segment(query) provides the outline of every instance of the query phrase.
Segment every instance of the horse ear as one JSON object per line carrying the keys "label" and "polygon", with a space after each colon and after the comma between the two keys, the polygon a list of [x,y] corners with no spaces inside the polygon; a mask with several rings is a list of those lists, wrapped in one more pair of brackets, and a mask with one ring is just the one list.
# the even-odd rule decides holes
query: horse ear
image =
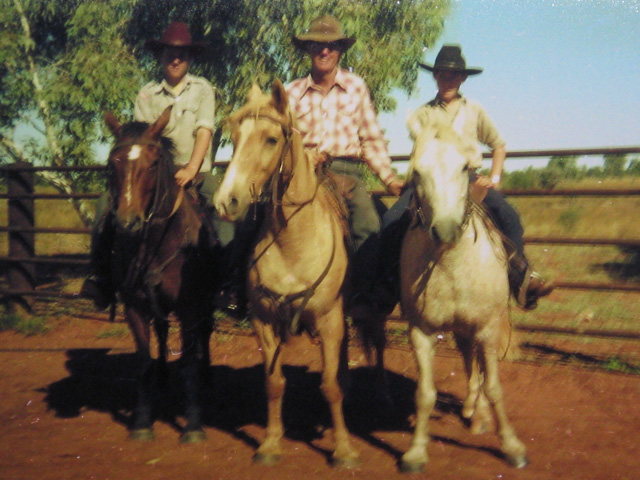
{"label": "horse ear", "polygon": [[171,116],[172,104],[165,109],[155,122],[151,125],[147,131],[152,137],[156,137],[160,136],[162,132],[165,128],[169,122]]}
{"label": "horse ear", "polygon": [[261,96],[262,92],[259,86],[255,83],[253,83],[252,86],[247,95],[247,102],[251,102],[255,100]]}
{"label": "horse ear", "polygon": [[105,114],[105,122],[115,137],[119,137],[121,129],[121,125],[113,113],[108,110]]}
{"label": "horse ear", "polygon": [[274,100],[274,104],[279,113],[283,114],[286,112],[288,105],[288,98],[284,87],[280,79],[276,78],[272,85],[272,96]]}

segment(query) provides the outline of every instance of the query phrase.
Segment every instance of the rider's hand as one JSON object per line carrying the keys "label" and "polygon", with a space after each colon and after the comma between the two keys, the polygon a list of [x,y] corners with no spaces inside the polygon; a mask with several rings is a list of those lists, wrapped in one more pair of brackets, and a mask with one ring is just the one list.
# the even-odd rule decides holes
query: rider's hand
{"label": "rider's hand", "polygon": [[179,186],[184,187],[188,185],[195,177],[198,172],[195,172],[187,166],[180,169],[176,172],[175,176],[176,182]]}
{"label": "rider's hand", "polygon": [[386,186],[389,193],[390,193],[396,196],[399,196],[402,192],[402,190],[404,186],[404,181],[397,178],[395,178]]}
{"label": "rider's hand", "polygon": [[498,183],[493,182],[491,178],[489,176],[483,175],[479,175],[475,181],[475,182],[478,186],[483,187],[489,189],[498,189],[499,187],[499,180]]}
{"label": "rider's hand", "polygon": [[309,152],[309,154],[313,162],[313,165],[316,166],[320,164],[322,164],[326,162],[328,157],[326,153],[324,152],[319,152],[318,150],[314,150]]}

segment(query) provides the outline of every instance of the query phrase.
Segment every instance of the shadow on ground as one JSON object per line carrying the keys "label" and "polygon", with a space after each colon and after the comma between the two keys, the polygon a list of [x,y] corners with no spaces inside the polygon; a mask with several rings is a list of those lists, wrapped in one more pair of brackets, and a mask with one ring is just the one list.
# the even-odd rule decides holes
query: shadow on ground
{"label": "shadow on ground", "polygon": [[[67,351],[66,367],[70,375],[47,386],[45,401],[58,417],[67,418],[78,417],[85,409],[109,413],[114,421],[129,427],[135,400],[135,375],[137,360],[134,354],[110,354],[109,349],[76,349]],[[372,368],[360,367],[350,371],[345,402],[345,414],[350,432],[399,459],[401,453],[377,439],[373,432],[388,431],[410,431],[409,418],[414,411],[415,380],[387,371],[390,397],[381,396],[377,378]],[[245,368],[235,368],[219,365],[211,366],[208,373],[209,382],[203,391],[203,418],[205,426],[227,432],[254,448],[258,446],[258,441],[243,432],[242,427],[252,424],[266,426],[266,397],[264,391],[264,372],[261,364]],[[287,438],[305,443],[318,450],[312,442],[322,436],[325,429],[331,426],[329,411],[319,388],[321,380],[320,373],[309,371],[307,367],[285,366],[284,371],[287,383],[283,412]],[[180,431],[180,419],[185,414],[179,372],[179,360],[169,363],[169,381],[166,388],[157,388],[154,399],[156,422],[165,422]],[[440,393],[434,415],[452,414],[460,417],[461,400],[450,394]],[[448,443],[458,443],[449,438],[433,438]],[[331,452],[320,452],[328,456]]]}

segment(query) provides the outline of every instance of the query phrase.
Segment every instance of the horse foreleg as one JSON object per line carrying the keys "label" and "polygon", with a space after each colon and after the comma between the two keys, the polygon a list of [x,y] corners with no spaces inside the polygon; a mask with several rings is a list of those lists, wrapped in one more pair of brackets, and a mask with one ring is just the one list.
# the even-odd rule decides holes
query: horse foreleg
{"label": "horse foreleg", "polygon": [[158,382],[161,388],[166,388],[168,385],[168,378],[169,374],[167,362],[168,349],[167,348],[167,343],[169,327],[167,319],[160,319],[156,318],[154,322],[154,326],[156,333],[158,344],[157,374]]}
{"label": "horse foreleg", "polygon": [[433,380],[433,360],[435,351],[434,347],[435,341],[433,336],[424,334],[419,328],[412,326],[410,332],[410,338],[418,368],[418,382],[415,399],[416,403],[416,417],[414,433],[410,448],[402,457],[399,467],[402,472],[422,472],[428,460],[427,447],[429,439],[428,422],[437,398],[437,392]]}
{"label": "horse foreleg", "polygon": [[467,395],[463,401],[462,412],[462,417],[470,421],[470,432],[474,434],[484,433],[488,430],[491,424],[491,419],[488,404],[486,398],[482,392],[482,385],[484,381],[484,374],[480,370],[476,350],[472,341],[460,335],[455,335],[457,345],[463,356],[468,388]]}
{"label": "horse foreleg", "polygon": [[501,441],[501,449],[508,463],[514,467],[521,468],[528,464],[525,445],[517,438],[515,431],[509,422],[506,413],[504,405],[502,391],[498,375],[498,363],[497,348],[484,344],[480,349],[480,357],[485,375],[485,381],[483,386],[483,390],[491,406],[495,416]]}
{"label": "horse foreleg", "polygon": [[[183,379],[186,399],[186,408],[185,412],[186,424],[181,436],[181,443],[199,443],[204,440],[206,436],[202,428],[201,419],[202,415],[200,398],[202,373],[202,353],[201,332],[199,324],[195,321],[191,322],[181,318],[182,346],[181,369],[181,375]],[[193,320],[199,320],[197,317]]]}
{"label": "horse foreleg", "polygon": [[359,454],[351,445],[349,435],[344,418],[343,409],[343,393],[338,380],[338,375],[341,364],[341,352],[346,356],[346,351],[343,352],[343,341],[345,332],[344,319],[341,312],[341,308],[335,308],[322,321],[318,322],[320,326],[319,331],[322,343],[323,368],[321,389],[329,405],[333,423],[335,446],[332,463],[334,467],[347,468],[353,467],[359,464]]}
{"label": "horse foreleg", "polygon": [[153,381],[153,360],[150,354],[150,334],[149,319],[144,317],[135,309],[126,305],[126,318],[135,340],[137,357],[139,362],[136,389],[137,396],[131,429],[129,436],[130,439],[141,441],[153,440],[154,436],[152,429],[153,420],[152,415],[151,397]]}
{"label": "horse foreleg", "polygon": [[253,323],[258,340],[260,350],[262,354],[265,368],[265,382],[268,404],[268,419],[265,439],[260,446],[254,456],[254,462],[268,465],[272,465],[278,462],[282,452],[280,442],[283,435],[282,404],[286,382],[282,372],[281,356],[279,351],[281,347],[281,340],[277,338],[271,325],[267,325],[256,319]]}

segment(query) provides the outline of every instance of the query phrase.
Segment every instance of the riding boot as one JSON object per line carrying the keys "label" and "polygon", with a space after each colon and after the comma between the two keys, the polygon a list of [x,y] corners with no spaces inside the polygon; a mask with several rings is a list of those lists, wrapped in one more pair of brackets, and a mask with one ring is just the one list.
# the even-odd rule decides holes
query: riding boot
{"label": "riding boot", "polygon": [[555,286],[553,282],[547,281],[539,274],[532,269],[523,254],[513,253],[510,258],[509,262],[508,277],[511,291],[518,305],[525,310],[532,310],[536,308],[538,299],[548,295],[554,290]]}
{"label": "riding boot", "polygon": [[80,291],[80,296],[87,298],[92,299],[97,310],[101,311],[114,304],[116,300],[115,295],[116,289],[113,284],[111,272],[111,264],[113,240],[114,231],[111,214],[107,211],[99,215],[93,229],[92,234],[90,252],[89,275],[84,281]]}

